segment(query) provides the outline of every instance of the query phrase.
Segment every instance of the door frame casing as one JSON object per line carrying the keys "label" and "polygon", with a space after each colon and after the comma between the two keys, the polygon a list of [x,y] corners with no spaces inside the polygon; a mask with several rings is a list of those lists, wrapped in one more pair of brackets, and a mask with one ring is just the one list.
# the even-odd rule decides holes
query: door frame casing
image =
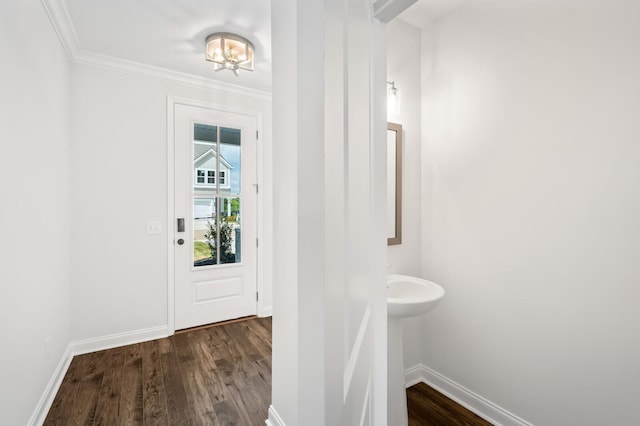
{"label": "door frame casing", "polygon": [[[227,113],[240,114],[255,117],[257,130],[256,165],[256,184],[260,187],[263,180],[262,172],[263,146],[263,116],[261,112],[245,108],[239,108],[192,99],[167,95],[167,102],[167,321],[168,335],[174,335],[175,329],[175,192],[175,105],[182,105]],[[259,244],[256,253],[256,289],[259,294],[263,294],[264,279],[262,275],[263,267],[262,263],[264,258],[263,253],[264,244]],[[258,190],[256,208],[256,236],[261,242],[265,224],[260,219],[263,206],[262,193]],[[256,311],[258,316],[263,316],[264,308],[262,304],[263,297],[259,297],[256,303]]]}

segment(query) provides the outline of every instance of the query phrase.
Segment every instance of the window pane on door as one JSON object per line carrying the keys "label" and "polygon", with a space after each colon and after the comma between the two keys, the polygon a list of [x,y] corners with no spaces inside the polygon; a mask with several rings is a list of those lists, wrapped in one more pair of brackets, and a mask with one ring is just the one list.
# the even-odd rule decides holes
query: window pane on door
{"label": "window pane on door", "polygon": [[241,245],[242,241],[241,236],[241,208],[240,197],[235,196],[225,197],[220,199],[221,237],[221,250],[220,263],[241,263]]}
{"label": "window pane on door", "polygon": [[211,198],[193,198],[193,224],[194,266],[202,266],[215,264],[215,259],[213,258],[212,251],[206,236],[210,231],[210,225],[215,222],[215,205],[215,199]]}
{"label": "window pane on door", "polygon": [[241,132],[239,129],[225,128],[220,128],[221,134],[220,138],[221,140],[220,146],[221,160],[218,175],[218,179],[220,186],[220,190],[221,194],[241,194]]}
{"label": "window pane on door", "polygon": [[193,263],[194,267],[217,265],[228,263],[239,263],[241,258],[240,200],[241,194],[241,130],[230,128],[197,123],[194,125],[193,156],[193,238],[194,250]]}

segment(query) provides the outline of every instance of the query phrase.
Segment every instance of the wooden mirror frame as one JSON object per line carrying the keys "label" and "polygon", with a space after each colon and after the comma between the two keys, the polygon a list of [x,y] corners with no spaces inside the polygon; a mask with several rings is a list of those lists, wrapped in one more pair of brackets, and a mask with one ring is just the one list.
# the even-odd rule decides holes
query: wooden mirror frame
{"label": "wooden mirror frame", "polygon": [[[387,168],[395,167],[395,173],[391,170],[387,170],[387,176],[395,176],[395,200],[391,200],[388,193],[387,203],[395,202],[395,208],[393,210],[395,213],[395,234],[387,238],[387,245],[399,245],[402,241],[402,150],[403,132],[401,124],[387,122],[387,141],[390,142],[389,132],[394,132],[395,136],[394,140],[395,144],[395,153],[395,164],[392,164],[392,159],[388,159]],[[388,211],[392,209],[388,204]]]}

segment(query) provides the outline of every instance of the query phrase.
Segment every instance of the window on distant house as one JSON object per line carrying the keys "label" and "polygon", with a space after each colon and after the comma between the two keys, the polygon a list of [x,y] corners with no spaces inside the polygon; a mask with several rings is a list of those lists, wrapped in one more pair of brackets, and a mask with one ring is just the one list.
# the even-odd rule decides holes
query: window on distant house
{"label": "window on distant house", "polygon": [[195,181],[196,185],[215,185],[215,170],[205,169],[196,169]]}
{"label": "window on distant house", "polygon": [[226,172],[224,171],[220,171],[219,174],[220,185],[223,186],[226,184]]}

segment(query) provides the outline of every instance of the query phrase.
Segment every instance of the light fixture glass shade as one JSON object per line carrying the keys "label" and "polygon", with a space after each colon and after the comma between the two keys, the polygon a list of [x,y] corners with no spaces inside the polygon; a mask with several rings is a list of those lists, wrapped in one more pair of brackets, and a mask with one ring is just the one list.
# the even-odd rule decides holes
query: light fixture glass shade
{"label": "light fixture glass shade", "polygon": [[239,70],[241,69],[249,71],[253,71],[254,67],[254,46],[250,41],[238,35],[230,33],[220,32],[209,35],[206,40],[205,53],[207,61],[213,62],[215,72],[224,69],[229,69],[239,76]]}
{"label": "light fixture glass shade", "polygon": [[388,87],[387,90],[387,112],[389,116],[399,115],[400,110],[400,93],[397,87],[395,87],[395,82],[387,82]]}

